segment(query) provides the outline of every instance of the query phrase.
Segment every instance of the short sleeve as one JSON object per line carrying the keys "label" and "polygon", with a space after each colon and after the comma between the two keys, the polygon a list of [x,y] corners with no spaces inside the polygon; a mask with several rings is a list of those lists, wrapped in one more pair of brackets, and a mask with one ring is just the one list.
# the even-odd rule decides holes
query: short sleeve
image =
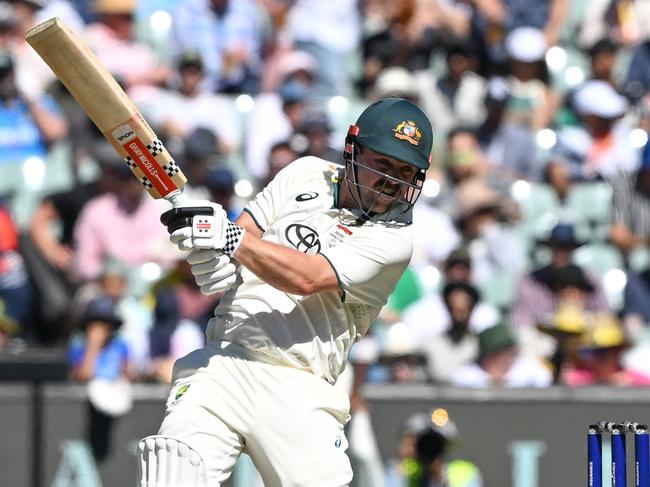
{"label": "short sleeve", "polygon": [[323,250],[322,254],[330,263],[336,272],[341,288],[344,293],[343,299],[347,303],[353,303],[379,307],[384,305],[397,284],[409,263],[413,247],[410,227],[405,227],[400,230],[380,230],[368,232],[354,237],[343,244]]}
{"label": "short sleeve", "polygon": [[296,160],[281,170],[271,182],[261,191],[245,206],[244,211],[252,217],[258,227],[264,232],[276,221],[281,210],[288,196],[291,192],[293,188],[298,187],[316,174],[319,168],[322,170],[322,166],[317,158],[311,157],[305,157]]}

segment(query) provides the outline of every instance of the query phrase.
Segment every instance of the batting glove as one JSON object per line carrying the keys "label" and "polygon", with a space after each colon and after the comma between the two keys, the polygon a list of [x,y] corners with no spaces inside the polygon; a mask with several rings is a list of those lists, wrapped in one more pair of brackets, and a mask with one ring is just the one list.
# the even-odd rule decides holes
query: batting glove
{"label": "batting glove", "polygon": [[201,249],[210,249],[219,250],[230,257],[234,255],[245,234],[244,229],[228,219],[226,213],[220,205],[206,201],[191,201],[187,205],[169,210],[161,215],[161,222],[166,225],[170,234],[170,239],[181,251]]}
{"label": "batting glove", "polygon": [[202,295],[209,295],[224,292],[232,287],[236,282],[239,275],[237,267],[231,260],[229,256],[225,255],[219,251],[211,249],[203,249],[192,252],[186,259],[191,266],[191,271],[194,276],[196,284],[200,287]]}

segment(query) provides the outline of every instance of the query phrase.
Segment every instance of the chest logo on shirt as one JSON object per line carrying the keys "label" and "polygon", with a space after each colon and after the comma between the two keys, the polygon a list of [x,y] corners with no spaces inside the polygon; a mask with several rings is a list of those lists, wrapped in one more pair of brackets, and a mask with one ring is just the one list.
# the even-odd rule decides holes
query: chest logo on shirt
{"label": "chest logo on shirt", "polygon": [[313,229],[307,226],[299,224],[290,224],[285,231],[285,237],[290,244],[300,251],[307,254],[315,254],[321,251],[321,245],[318,233]]}
{"label": "chest logo on shirt", "polygon": [[316,192],[305,192],[307,193],[302,193],[297,195],[294,199],[299,202],[309,201],[314,199],[318,197],[318,193]]}

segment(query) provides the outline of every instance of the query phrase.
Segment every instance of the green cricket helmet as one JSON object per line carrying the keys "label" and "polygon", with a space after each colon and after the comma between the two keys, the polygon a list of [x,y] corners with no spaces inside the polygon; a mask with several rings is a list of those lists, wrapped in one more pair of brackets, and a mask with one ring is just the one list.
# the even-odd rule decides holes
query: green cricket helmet
{"label": "green cricket helmet", "polygon": [[[346,163],[346,182],[351,185],[351,192],[356,201],[357,209],[368,219],[404,221],[410,221],[412,208],[420,194],[425,177],[425,172],[430,164],[433,139],[433,133],[430,121],[421,109],[409,100],[398,98],[385,98],[371,105],[363,111],[354,125],[350,126],[346,140],[344,156]],[[379,172],[356,161],[357,145],[398,160],[418,168],[417,172],[412,181],[403,181],[387,174]],[[384,178],[384,188],[399,183],[401,189],[397,193],[393,203],[387,211],[379,215],[372,209],[383,191],[363,186],[359,182],[359,170],[381,174]],[[361,191],[375,193],[374,203],[363,205]]]}

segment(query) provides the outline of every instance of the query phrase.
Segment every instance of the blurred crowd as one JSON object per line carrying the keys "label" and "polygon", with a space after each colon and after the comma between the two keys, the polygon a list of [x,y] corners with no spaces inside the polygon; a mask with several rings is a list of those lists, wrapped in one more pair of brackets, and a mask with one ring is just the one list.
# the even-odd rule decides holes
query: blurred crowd
{"label": "blurred crowd", "polygon": [[[76,380],[170,381],[172,361],[203,344],[205,325],[220,297],[201,295],[182,256],[173,249],[159,220],[166,203],[153,200],[24,39],[27,30],[55,15],[85,39],[144,114],[188,178],[189,197],[217,201],[235,219],[247,200],[297,157],[312,155],[341,164],[346,128],[371,101],[397,95],[417,102],[431,119],[436,137],[431,168],[414,212],[416,245],[412,262],[368,336],[352,348],[355,382],[435,383],[471,387],[546,387],[552,385],[650,385],[650,160],[650,3],[643,0],[0,0],[0,348],[11,351],[44,346],[68,349],[72,375]],[[353,387],[353,408],[363,402]]]}

